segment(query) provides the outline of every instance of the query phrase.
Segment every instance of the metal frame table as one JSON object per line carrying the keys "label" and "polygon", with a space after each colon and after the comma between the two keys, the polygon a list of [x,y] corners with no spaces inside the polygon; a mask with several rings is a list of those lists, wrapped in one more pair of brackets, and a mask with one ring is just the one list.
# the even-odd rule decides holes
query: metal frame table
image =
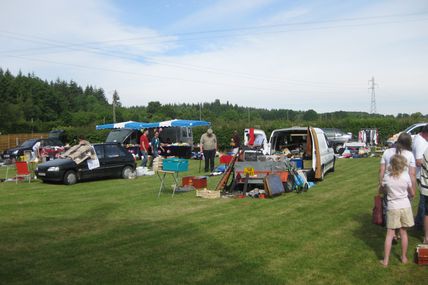
{"label": "metal frame table", "polygon": [[164,190],[165,179],[167,174],[168,174],[172,175],[175,182],[175,186],[173,189],[172,197],[173,195],[174,197],[175,192],[178,187],[178,171],[174,171],[158,170],[157,172],[157,176],[158,176],[161,182],[160,188],[159,189],[158,198],[159,198],[162,191],[163,188]]}

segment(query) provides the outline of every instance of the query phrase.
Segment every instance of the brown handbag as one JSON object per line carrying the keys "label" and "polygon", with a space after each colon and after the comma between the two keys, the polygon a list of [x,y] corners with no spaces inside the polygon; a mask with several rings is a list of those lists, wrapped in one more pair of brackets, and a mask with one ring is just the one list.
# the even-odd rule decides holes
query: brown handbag
{"label": "brown handbag", "polygon": [[382,198],[380,195],[376,195],[374,198],[374,207],[372,213],[372,220],[373,224],[379,225],[383,225],[383,211]]}

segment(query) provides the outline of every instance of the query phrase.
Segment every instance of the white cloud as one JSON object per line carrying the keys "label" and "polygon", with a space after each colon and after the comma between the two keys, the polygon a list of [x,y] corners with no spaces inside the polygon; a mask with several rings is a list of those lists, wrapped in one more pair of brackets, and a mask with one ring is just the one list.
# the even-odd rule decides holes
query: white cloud
{"label": "white cloud", "polygon": [[228,0],[220,0],[211,5],[207,6],[207,7],[187,16],[174,24],[174,29],[180,30],[181,29],[187,29],[202,26],[208,24],[217,24],[222,22],[226,20],[230,20],[241,16],[265,6],[270,4],[277,0],[236,0],[232,1]]}
{"label": "white cloud", "polygon": [[[0,50],[0,65],[15,71],[20,69],[50,80],[57,79],[74,80],[81,84],[89,84],[104,88],[108,92],[117,89],[124,105],[143,105],[150,101],[173,102],[198,102],[218,99],[235,104],[271,108],[314,109],[320,112],[342,110],[369,111],[370,103],[367,81],[374,75],[379,84],[377,92],[377,110],[382,113],[417,112],[428,113],[424,109],[427,94],[426,77],[428,70],[427,42],[428,34],[427,21],[402,22],[368,26],[340,27],[350,23],[318,24],[308,30],[308,26],[292,27],[290,32],[253,34],[226,42],[219,48],[178,55],[162,55],[171,48],[171,43],[135,44],[130,41],[117,47],[117,42],[102,43],[101,49],[113,50],[115,54],[100,52],[90,53],[84,50],[37,54],[36,50],[12,54],[25,55],[25,59],[8,57]],[[36,48],[45,45],[33,37],[52,39],[56,42],[69,42],[78,43],[152,36],[159,36],[158,31],[123,24],[118,20],[116,8],[103,1],[43,1],[42,4],[25,1],[26,10],[22,11],[22,2],[9,1],[0,12],[0,42],[1,50]],[[367,16],[369,11],[375,15],[410,13],[415,6],[402,4],[405,2],[387,2],[367,9],[358,14],[354,12],[350,17]],[[300,7],[292,10],[277,11],[274,16],[258,21],[265,23],[275,23],[285,19],[309,19],[314,11]],[[128,54],[137,55],[150,55],[155,60],[147,64],[128,58]],[[243,10],[270,3],[263,1],[243,1],[255,6],[245,6]],[[204,10],[187,18],[204,18]],[[219,7],[216,15],[229,13],[227,9],[223,10]],[[4,37],[22,35],[20,40]],[[326,26],[336,26],[330,29],[318,29]],[[52,62],[69,64],[63,66]],[[187,42],[172,43],[182,45]]]}

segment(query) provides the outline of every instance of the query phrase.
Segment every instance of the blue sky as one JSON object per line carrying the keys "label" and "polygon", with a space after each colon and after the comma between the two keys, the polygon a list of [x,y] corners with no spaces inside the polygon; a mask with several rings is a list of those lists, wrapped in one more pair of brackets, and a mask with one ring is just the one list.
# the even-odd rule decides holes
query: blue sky
{"label": "blue sky", "polygon": [[193,103],[219,100],[246,106],[269,108],[313,109],[320,113],[342,110],[368,112],[370,108],[369,80],[373,75],[378,83],[376,91],[377,112],[385,114],[409,113],[420,112],[427,115],[428,43],[428,1],[419,0],[401,1],[333,1],[228,0],[172,1],[43,0],[35,1],[18,0],[14,1],[2,1],[0,12],[0,67],[14,71],[33,72],[41,78],[51,80],[59,78],[102,87],[110,100],[113,90],[117,90],[124,105],[144,105],[151,101],[166,103]]}

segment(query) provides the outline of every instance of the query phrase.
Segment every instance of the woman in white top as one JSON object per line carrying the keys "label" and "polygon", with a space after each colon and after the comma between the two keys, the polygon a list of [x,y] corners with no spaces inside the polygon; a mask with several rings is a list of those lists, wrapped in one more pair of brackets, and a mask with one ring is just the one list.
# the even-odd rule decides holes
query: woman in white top
{"label": "woman in white top", "polygon": [[[410,135],[406,133],[401,133],[398,138],[394,148],[387,149],[383,154],[380,164],[379,179],[379,193],[381,194],[385,192],[382,186],[382,182],[385,176],[389,174],[389,168],[391,159],[394,155],[398,154],[403,156],[406,160],[406,166],[405,171],[408,175],[412,184],[413,191],[416,189],[416,164],[414,156],[411,150],[412,143],[412,139]],[[387,215],[386,215],[388,208],[387,202],[387,198],[385,195],[383,199],[384,216],[385,224],[387,223]],[[393,238],[396,242],[400,237],[400,235],[395,235],[395,233]]]}
{"label": "woman in white top", "polygon": [[414,156],[412,152],[412,139],[410,135],[406,133],[401,133],[398,138],[396,144],[394,148],[387,149],[383,154],[380,164],[379,179],[379,186],[381,186],[383,178],[387,173],[391,158],[394,154],[399,154],[405,157],[407,161],[407,171],[410,177],[412,184],[413,189],[416,189],[416,164]]}

